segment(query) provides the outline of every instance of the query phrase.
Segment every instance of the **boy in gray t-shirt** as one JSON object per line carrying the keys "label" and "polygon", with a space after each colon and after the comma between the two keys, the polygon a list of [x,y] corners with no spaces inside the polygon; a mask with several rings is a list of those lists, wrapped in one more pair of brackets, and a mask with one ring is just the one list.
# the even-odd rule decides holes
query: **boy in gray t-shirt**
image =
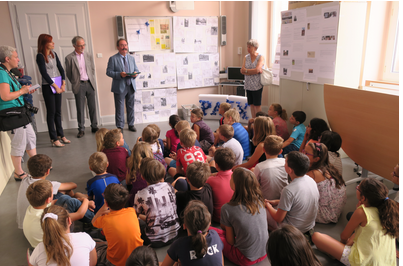
{"label": "boy in gray t-shirt", "polygon": [[[286,159],[285,169],[292,181],[289,185],[284,188],[282,192],[279,200],[266,200],[267,217],[269,229],[271,231],[276,229],[282,223],[293,225],[303,233],[306,233],[315,226],[315,219],[317,214],[319,201],[319,194],[316,183],[313,179],[306,175],[309,167],[309,158],[305,155],[296,151],[294,151],[289,153]],[[273,205],[278,205],[277,210],[273,208]]]}

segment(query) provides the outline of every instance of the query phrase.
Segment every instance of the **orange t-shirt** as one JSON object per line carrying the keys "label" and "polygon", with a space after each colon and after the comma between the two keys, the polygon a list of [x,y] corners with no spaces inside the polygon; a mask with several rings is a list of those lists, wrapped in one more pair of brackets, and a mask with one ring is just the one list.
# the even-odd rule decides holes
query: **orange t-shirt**
{"label": "orange t-shirt", "polygon": [[141,233],[138,219],[135,210],[132,208],[124,208],[118,211],[113,211],[108,214],[99,217],[94,221],[93,225],[98,228],[102,228],[108,243],[107,252],[107,259],[113,264],[117,266],[125,266],[126,260],[135,248],[143,245],[143,241],[141,238]]}

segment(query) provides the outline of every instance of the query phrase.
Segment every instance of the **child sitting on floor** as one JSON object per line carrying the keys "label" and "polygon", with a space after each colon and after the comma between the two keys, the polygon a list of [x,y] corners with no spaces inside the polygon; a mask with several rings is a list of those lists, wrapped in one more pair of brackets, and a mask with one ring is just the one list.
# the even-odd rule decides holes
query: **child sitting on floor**
{"label": "child sitting on floor", "polygon": [[283,147],[282,146],[283,151],[282,155],[285,155],[292,151],[299,151],[299,149],[303,141],[306,129],[304,124],[303,123],[306,119],[306,114],[302,111],[295,111],[292,115],[289,120],[292,125],[294,125],[291,135],[287,140],[284,140]]}
{"label": "child sitting on floor", "polygon": [[329,128],[327,124],[327,122],[322,119],[318,118],[312,118],[305,132],[303,141],[299,149],[300,153],[304,149],[307,144],[312,143],[318,143],[322,133],[327,130],[329,130]]}
{"label": "child sitting on floor", "polygon": [[278,155],[281,154],[282,150],[283,139],[276,135],[271,135],[267,136],[264,142],[264,149],[266,160],[260,163],[258,163],[254,169],[254,173],[260,185],[260,188],[265,199],[270,200],[279,199],[282,191],[284,187],[288,185],[288,176],[285,170],[285,158],[278,158]]}
{"label": "child sitting on floor", "polygon": [[213,144],[210,148],[209,151],[209,157],[214,157],[216,151],[222,147],[223,148],[229,148],[233,151],[235,155],[235,159],[234,166],[242,164],[243,156],[244,158],[244,153],[241,145],[234,137],[233,139],[234,134],[234,130],[232,126],[224,124],[219,127],[217,131],[218,137],[223,143],[220,147],[216,148]]}
{"label": "child sitting on floor", "polygon": [[142,238],[144,241],[143,245],[150,245],[155,248],[162,247],[171,244],[176,237],[178,229],[180,228],[179,219],[176,210],[176,200],[174,188],[168,183],[164,182],[166,171],[162,164],[156,160],[151,158],[143,158],[140,169],[142,179],[144,179],[147,183],[147,187],[136,193],[133,206],[140,220],[140,227],[142,230]]}
{"label": "child sitting on floor", "polygon": [[214,209],[212,221],[220,223],[221,212],[221,208],[224,204],[229,202],[233,195],[233,191],[231,188],[230,183],[232,172],[232,168],[235,162],[235,155],[233,151],[229,148],[221,148],[216,151],[214,156],[215,164],[218,173],[209,177],[205,183],[210,185],[213,193],[213,201]]}
{"label": "child sitting on floor", "polygon": [[91,155],[89,159],[89,166],[90,170],[94,172],[96,176],[87,181],[87,190],[89,199],[95,200],[95,205],[96,207],[94,211],[96,213],[102,207],[104,203],[104,199],[103,195],[104,191],[109,184],[114,183],[120,184],[119,180],[115,175],[107,173],[107,168],[109,164],[106,155],[102,152],[96,152]]}
{"label": "child sitting on floor", "polygon": [[98,263],[102,263],[109,265],[124,266],[128,257],[135,248],[143,245],[139,223],[135,210],[132,208],[124,208],[128,199],[128,191],[120,184],[113,183],[108,185],[104,192],[104,204],[94,217],[92,223],[94,227],[101,228],[108,242],[101,242],[97,244]]}
{"label": "child sitting on floor", "polygon": [[[101,128],[95,133],[95,137],[97,146],[97,151],[100,152],[104,149],[104,137],[105,135],[109,130],[105,128]],[[125,140],[123,146],[128,152],[129,157],[131,154],[131,150]]]}
{"label": "child sitting on floor", "polygon": [[129,159],[127,163],[127,171],[126,180],[128,188],[130,187],[130,195],[128,204],[129,208],[133,206],[134,198],[137,192],[147,187],[147,184],[145,180],[141,178],[140,169],[141,163],[144,158],[154,158],[151,148],[149,144],[143,141],[138,141],[133,148],[132,155]]}
{"label": "child sitting on floor", "polygon": [[126,182],[125,180],[127,168],[126,163],[127,158],[129,158],[128,151],[122,147],[124,144],[123,134],[122,134],[120,129],[114,129],[109,131],[105,134],[104,141],[104,149],[101,151],[106,154],[109,164],[107,170],[107,172],[114,175],[118,178],[122,185],[126,186]]}
{"label": "child sitting on floor", "polygon": [[341,149],[342,141],[341,137],[338,133],[331,131],[323,131],[320,138],[320,143],[321,143],[325,144],[328,149],[329,161],[330,163],[334,165],[341,175],[342,175],[342,163],[339,152],[337,152]]}
{"label": "child sitting on floor", "polygon": [[148,246],[140,246],[133,250],[133,251],[129,257],[126,262],[126,266],[158,266],[160,265],[158,259],[158,258],[154,249]]}
{"label": "child sitting on floor", "polygon": [[166,169],[167,165],[164,159],[163,152],[163,148],[165,148],[161,145],[162,141],[163,140],[158,139],[160,130],[159,127],[154,124],[151,124],[144,128],[142,132],[142,136],[137,139],[137,143],[141,140],[149,144],[151,147],[154,158],[163,164]]}
{"label": "child sitting on floor", "polygon": [[180,119],[178,115],[171,115],[169,118],[169,125],[170,125],[172,129],[167,131],[166,134],[166,138],[164,141],[165,148],[164,153],[164,157],[168,157],[170,153],[178,151],[177,150],[177,146],[180,142],[179,138],[179,134],[176,130],[175,128],[176,124],[180,121]]}
{"label": "child sitting on floor", "polygon": [[277,135],[283,138],[284,141],[288,139],[290,135],[289,134],[286,122],[287,120],[287,114],[286,110],[282,108],[280,104],[274,103],[269,107],[268,114],[272,119],[275,126],[276,132]]}
{"label": "child sitting on floor", "polygon": [[234,129],[234,138],[240,143],[242,147],[244,152],[244,156],[243,160],[250,156],[251,155],[250,150],[250,145],[248,132],[245,129],[239,122],[240,121],[240,117],[239,112],[235,109],[234,108],[229,110],[224,114],[225,120],[225,124],[231,125]]}
{"label": "child sitting on floor", "polygon": [[194,123],[191,128],[196,132],[197,136],[197,139],[200,143],[204,152],[208,155],[208,150],[210,147],[214,142],[214,137],[213,133],[211,129],[203,120],[203,112],[201,109],[197,108],[198,109],[192,109],[191,111],[191,115],[190,119],[192,123]]}
{"label": "child sitting on floor", "polygon": [[177,239],[170,247],[164,260],[161,265],[166,266],[173,266],[176,262],[180,261],[180,265],[184,266],[199,265],[220,266],[224,265],[223,250],[223,245],[217,233],[213,230],[209,230],[211,222],[211,215],[204,204],[201,201],[191,200],[184,211],[184,227],[187,231],[187,236]]}

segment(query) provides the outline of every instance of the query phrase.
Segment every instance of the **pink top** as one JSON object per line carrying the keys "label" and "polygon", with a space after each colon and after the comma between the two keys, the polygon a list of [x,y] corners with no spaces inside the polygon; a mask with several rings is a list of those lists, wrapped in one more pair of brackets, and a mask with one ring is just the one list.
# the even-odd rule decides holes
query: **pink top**
{"label": "pink top", "polygon": [[87,75],[86,68],[84,55],[83,53],[79,54],[76,52],[75,52],[78,62],[79,66],[80,78],[80,80],[86,81],[89,80],[88,73]]}
{"label": "pink top", "polygon": [[166,136],[167,140],[169,137],[171,145],[170,150],[172,152],[176,152],[177,150],[177,146],[180,142],[179,138],[175,135],[175,131],[176,130],[172,129],[168,131],[167,130]]}
{"label": "pink top", "polygon": [[280,117],[278,116],[273,119],[274,126],[275,124],[276,134],[281,137],[282,137],[285,142],[289,137],[290,137],[287,126],[286,122]]}
{"label": "pink top", "polygon": [[230,201],[232,197],[234,192],[230,186],[230,181],[232,173],[232,170],[228,170],[226,171],[222,171],[218,172],[216,176],[210,176],[206,183],[210,185],[212,189],[213,195],[213,200],[214,210],[212,220],[218,223],[220,222],[221,212],[221,207]]}

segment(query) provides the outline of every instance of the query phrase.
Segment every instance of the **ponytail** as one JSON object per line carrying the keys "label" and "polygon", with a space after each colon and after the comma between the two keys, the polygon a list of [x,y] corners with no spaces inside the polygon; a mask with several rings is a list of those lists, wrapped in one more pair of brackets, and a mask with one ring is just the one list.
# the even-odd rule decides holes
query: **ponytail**
{"label": "ponytail", "polygon": [[366,197],[369,205],[378,209],[381,226],[385,230],[385,234],[388,234],[395,238],[399,237],[399,204],[396,202],[388,198],[389,189],[382,183],[378,180],[374,178],[366,178],[361,181],[359,186],[359,190],[362,195]]}
{"label": "ponytail", "polygon": [[286,109],[283,109],[281,105],[279,104],[275,103],[273,104],[272,104],[274,111],[276,111],[277,112],[279,117],[280,117],[285,121],[287,121],[288,116],[287,115]]}
{"label": "ponytail", "polygon": [[70,261],[73,251],[73,247],[71,243],[70,244],[70,239],[66,232],[69,226],[68,221],[69,216],[67,211],[63,207],[54,205],[47,208],[45,208],[41,218],[42,223],[43,237],[43,242],[47,255],[47,259],[46,263],[52,262],[56,262],[57,266],[71,266]]}
{"label": "ponytail", "polygon": [[207,241],[205,236],[211,223],[211,216],[207,208],[203,202],[196,200],[191,200],[188,204],[184,211],[184,221],[186,228],[192,236],[191,243],[194,250],[198,259],[202,258],[206,255],[208,246]]}

